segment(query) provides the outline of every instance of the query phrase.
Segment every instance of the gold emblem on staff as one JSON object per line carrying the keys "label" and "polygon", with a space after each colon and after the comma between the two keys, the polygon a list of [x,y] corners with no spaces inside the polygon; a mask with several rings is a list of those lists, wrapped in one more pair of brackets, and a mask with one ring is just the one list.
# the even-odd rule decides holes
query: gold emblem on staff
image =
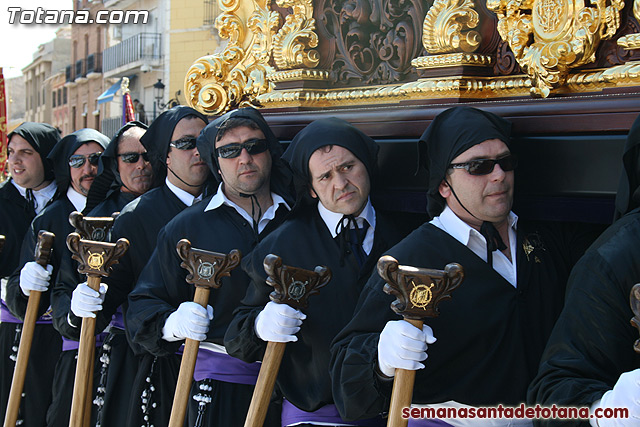
{"label": "gold emblem on staff", "polygon": [[410,293],[409,297],[411,302],[413,306],[420,308],[424,308],[431,302],[433,295],[431,288],[435,285],[432,283],[428,286],[422,284],[416,285],[412,280],[412,283],[414,286]]}
{"label": "gold emblem on staff", "polygon": [[98,270],[103,266],[104,262],[103,254],[101,253],[90,253],[87,262],[88,265],[91,269]]}

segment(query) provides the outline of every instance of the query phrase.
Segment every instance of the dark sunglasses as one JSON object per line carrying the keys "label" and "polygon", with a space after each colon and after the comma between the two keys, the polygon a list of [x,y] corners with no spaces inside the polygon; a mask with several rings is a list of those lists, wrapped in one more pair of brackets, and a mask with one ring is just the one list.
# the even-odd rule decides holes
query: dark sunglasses
{"label": "dark sunglasses", "polygon": [[68,163],[70,167],[75,168],[79,168],[83,167],[86,161],[88,160],[90,164],[94,166],[98,165],[98,162],[102,152],[98,152],[87,155],[88,156],[78,154],[70,156]]}
{"label": "dark sunglasses", "polygon": [[184,137],[179,139],[175,141],[170,142],[170,146],[176,148],[180,150],[190,150],[196,148],[196,137],[190,136],[192,137]]}
{"label": "dark sunglasses", "polygon": [[464,169],[471,175],[486,175],[492,173],[496,164],[498,164],[502,170],[506,172],[515,170],[517,163],[517,158],[512,154],[508,155],[498,159],[477,159],[462,163],[453,163],[449,165],[449,168],[460,169]]}
{"label": "dark sunglasses", "polygon": [[128,163],[133,164],[138,162],[140,157],[142,157],[145,162],[149,162],[150,161],[148,152],[139,153],[135,152],[129,152],[125,153],[119,154],[117,156],[121,158],[124,163]]}
{"label": "dark sunglasses", "polygon": [[216,149],[216,153],[218,157],[228,159],[238,157],[244,148],[251,156],[265,152],[268,148],[268,141],[265,139],[250,139],[242,143],[234,143],[223,146]]}

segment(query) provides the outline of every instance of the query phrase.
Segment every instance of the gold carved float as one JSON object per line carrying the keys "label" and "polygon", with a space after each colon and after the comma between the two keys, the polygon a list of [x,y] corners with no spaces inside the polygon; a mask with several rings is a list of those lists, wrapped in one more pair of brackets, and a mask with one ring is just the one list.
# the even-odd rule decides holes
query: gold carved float
{"label": "gold carved float", "polygon": [[221,11],[215,25],[226,44],[215,54],[199,58],[189,69],[184,83],[188,104],[209,115],[221,114],[231,109],[249,105],[270,108],[319,108],[428,102],[435,99],[502,99],[595,92],[640,86],[640,52],[632,50],[640,48],[640,0],[626,6],[622,0],[434,0],[430,8],[421,0],[246,0],[220,0]]}

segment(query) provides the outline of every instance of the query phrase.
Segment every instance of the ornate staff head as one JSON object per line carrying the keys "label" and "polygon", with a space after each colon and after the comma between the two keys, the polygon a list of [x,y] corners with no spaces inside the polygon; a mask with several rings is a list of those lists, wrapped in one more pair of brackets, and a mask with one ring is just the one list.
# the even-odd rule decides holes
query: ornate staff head
{"label": "ornate staff head", "polygon": [[[633,285],[630,294],[630,305],[634,315],[630,321],[632,325],[640,331],[640,283]],[[640,353],[640,338],[634,342],[634,349],[636,353]]]}
{"label": "ornate staff head", "polygon": [[463,267],[456,263],[448,264],[444,270],[439,270],[400,265],[392,256],[384,256],[379,259],[377,266],[379,275],[387,281],[383,289],[385,293],[396,296],[396,300],[391,305],[392,310],[407,319],[420,320],[427,317],[437,317],[439,313],[438,303],[451,298],[451,292],[459,286],[464,278]]}
{"label": "ornate staff head", "polygon": [[127,251],[129,244],[127,239],[121,238],[115,243],[99,242],[87,240],[82,240],[80,234],[74,232],[68,235],[67,240],[67,245],[72,254],[72,258],[79,262],[78,272],[92,276],[109,276],[109,271],[111,266],[118,262],[119,258]]}
{"label": "ornate staff head", "polygon": [[0,252],[1,252],[5,242],[5,237],[4,235],[0,235]]}
{"label": "ornate staff head", "polygon": [[46,266],[50,257],[52,251],[53,243],[56,236],[52,233],[44,230],[40,230],[38,234],[38,238],[34,253],[34,259],[39,265]]}
{"label": "ornate staff head", "polygon": [[192,248],[190,241],[186,239],[182,239],[178,243],[176,247],[178,254],[183,261],[180,266],[185,268],[189,273],[185,279],[187,283],[195,285],[197,287],[218,289],[221,285],[221,279],[226,276],[230,276],[231,271],[239,265],[241,258],[241,254],[239,250],[234,249],[229,254],[225,254]]}
{"label": "ornate staff head", "polygon": [[332,276],[330,269],[327,267],[317,265],[313,271],[300,268],[283,265],[281,257],[269,253],[265,258],[263,263],[265,271],[268,275],[266,282],[275,289],[270,294],[270,299],[277,303],[283,303],[300,310],[308,308],[308,298],[312,295],[319,293],[319,289],[325,286],[330,280]]}
{"label": "ornate staff head", "polygon": [[115,218],[118,214],[115,214],[110,217],[84,217],[82,213],[75,211],[69,215],[69,222],[75,227],[76,233],[80,234],[81,238],[88,240],[99,242],[106,241]]}

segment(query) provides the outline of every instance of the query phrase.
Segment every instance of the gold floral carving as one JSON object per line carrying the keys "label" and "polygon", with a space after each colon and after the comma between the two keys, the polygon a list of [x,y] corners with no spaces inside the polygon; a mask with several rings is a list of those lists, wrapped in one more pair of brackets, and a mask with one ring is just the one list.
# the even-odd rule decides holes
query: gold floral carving
{"label": "gold floral carving", "polygon": [[435,0],[429,9],[424,21],[422,41],[425,48],[429,54],[456,52],[474,52],[479,46],[481,39],[480,35],[475,29],[479,23],[479,16],[475,9],[473,0]]}
{"label": "gold floral carving", "polygon": [[551,91],[563,85],[571,70],[582,65],[594,62],[597,48],[601,40],[610,39],[620,26],[620,14],[624,5],[623,0],[594,0],[587,4],[582,0],[487,0],[487,7],[496,13],[499,19],[498,30],[502,38],[508,42],[520,66],[535,81],[531,91],[535,95],[547,97]]}
{"label": "gold floral carving", "polygon": [[314,49],[318,44],[318,37],[315,31],[315,19],[312,18],[313,14],[313,5],[312,0],[276,0],[276,3],[283,8],[292,8],[292,13],[286,16],[285,22],[273,39],[273,53],[275,64],[279,70],[286,70],[299,67],[312,68],[316,67],[319,62],[319,53]]}
{"label": "gold floral carving", "polygon": [[427,69],[454,66],[488,66],[492,64],[492,58],[487,55],[468,53],[448,53],[450,54],[432,55],[416,58],[412,60],[412,65],[418,69]]}
{"label": "gold floral carving", "polygon": [[[622,47],[628,50],[640,49],[640,34],[629,34],[622,37],[618,39],[617,44]],[[633,15],[635,16],[636,20],[640,21],[640,0],[634,0],[633,9]]]}

